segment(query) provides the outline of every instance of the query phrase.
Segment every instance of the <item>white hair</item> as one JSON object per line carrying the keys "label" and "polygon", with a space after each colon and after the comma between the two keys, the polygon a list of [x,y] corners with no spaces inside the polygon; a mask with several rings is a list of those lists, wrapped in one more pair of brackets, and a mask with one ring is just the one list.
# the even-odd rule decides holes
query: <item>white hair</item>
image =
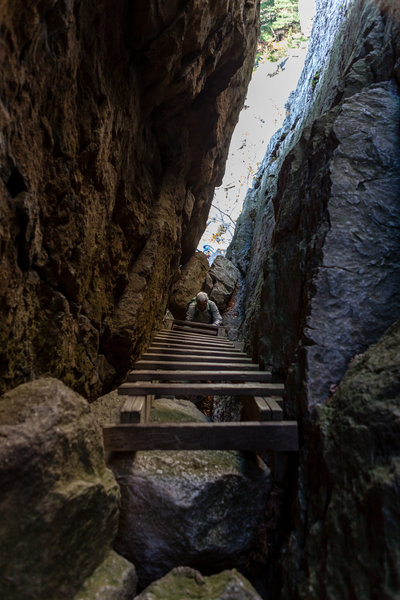
{"label": "white hair", "polygon": [[196,297],[197,301],[204,302],[208,301],[208,297],[207,293],[203,292],[199,292]]}

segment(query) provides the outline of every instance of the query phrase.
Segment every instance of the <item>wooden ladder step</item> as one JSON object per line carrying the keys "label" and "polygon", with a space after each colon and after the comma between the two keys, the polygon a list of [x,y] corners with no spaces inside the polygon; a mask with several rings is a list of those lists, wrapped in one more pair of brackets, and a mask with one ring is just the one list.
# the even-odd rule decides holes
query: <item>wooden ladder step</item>
{"label": "wooden ladder step", "polygon": [[224,351],[236,353],[242,352],[234,346],[225,344],[223,345],[211,345],[204,342],[188,342],[184,341],[180,342],[176,341],[165,341],[153,340],[150,347],[153,348],[167,348],[173,350],[174,348],[178,348],[194,350],[198,349],[200,351],[206,351],[210,350],[214,351]]}
{"label": "wooden ladder step", "polygon": [[120,411],[120,423],[135,423],[144,422],[146,419],[146,396],[128,396],[123,405]]}
{"label": "wooden ladder step", "polygon": [[278,402],[276,398],[272,397],[268,397],[264,398],[265,403],[267,404],[271,411],[271,420],[276,421],[282,421],[283,419],[283,410],[281,406]]}
{"label": "wooden ladder step", "polygon": [[227,370],[219,371],[197,370],[161,370],[154,369],[150,370],[135,370],[129,373],[128,377],[128,381],[175,381],[183,380],[190,381],[214,381],[263,382],[271,382],[272,376],[270,372],[264,371],[258,371],[250,373],[247,371],[233,371]]}
{"label": "wooden ladder step", "polygon": [[147,369],[180,370],[182,369],[215,371],[226,370],[244,370],[252,372],[254,371],[259,372],[259,366],[250,362],[246,363],[242,361],[234,362],[229,362],[225,361],[219,362],[206,362],[184,361],[181,359],[180,361],[158,360],[139,360],[134,363],[132,368],[135,370]]}
{"label": "wooden ladder step", "polygon": [[153,394],[158,395],[162,394],[187,396],[196,395],[202,395],[206,396],[213,395],[242,396],[256,395],[259,396],[275,396],[284,392],[284,386],[279,383],[221,383],[217,382],[209,383],[175,383],[169,382],[161,383],[157,382],[153,383],[149,382],[134,382],[122,384],[118,389],[118,394],[139,395]]}
{"label": "wooden ladder step", "polygon": [[[265,421],[283,421],[283,408],[277,403],[277,398],[272,396],[266,397],[255,396],[242,399],[243,409],[243,418],[246,422],[248,420]],[[283,404],[283,400],[281,397],[280,400]]]}
{"label": "wooden ladder step", "polygon": [[174,340],[179,341],[181,340],[186,341],[203,342],[212,345],[219,345],[228,344],[234,346],[235,344],[231,341],[226,338],[212,337],[208,336],[207,338],[200,334],[198,335],[190,333],[187,334],[183,332],[182,333],[166,332],[161,331],[153,338],[160,340]]}
{"label": "wooden ladder step", "polygon": [[166,352],[158,353],[155,351],[147,352],[140,357],[145,360],[169,360],[173,361],[182,360],[184,356],[186,362],[210,362],[211,359],[215,363],[235,363],[254,364],[248,357],[235,355],[215,355],[211,356],[207,353],[188,354],[184,352],[178,353],[170,353]]}
{"label": "wooden ladder step", "polygon": [[152,339],[151,345],[155,344],[161,344],[169,346],[173,345],[174,346],[187,347],[189,346],[199,348],[200,350],[205,349],[223,350],[230,351],[241,351],[238,347],[233,344],[219,343],[211,343],[199,342],[191,340],[185,340],[181,342],[177,340],[169,340],[165,338],[157,338]]}
{"label": "wooden ladder step", "polygon": [[[173,321],[170,329],[157,333],[149,349],[135,362],[126,382],[118,388],[118,393],[126,397],[120,412],[120,424],[106,426],[102,429],[105,451],[172,450],[249,450],[261,453],[267,451],[273,453],[273,471],[276,476],[283,464],[282,452],[298,451],[298,430],[296,421],[283,421],[283,384],[272,381],[273,377],[270,372],[260,370],[237,345],[220,335],[225,333],[225,329],[203,324]],[[239,422],[209,423],[149,423],[151,404],[154,397],[164,395],[183,397],[200,396],[236,396],[243,404],[244,421]]]}
{"label": "wooden ladder step", "polygon": [[104,447],[106,451],[168,450],[228,450],[232,449],[245,450],[298,451],[298,439],[297,422],[293,421],[284,422],[264,422],[260,423],[250,422],[200,423],[153,423],[110,425],[103,428]]}
{"label": "wooden ladder step", "polygon": [[190,349],[178,347],[172,349],[165,347],[166,348],[150,346],[146,352],[150,354],[168,354],[172,353],[175,354],[191,356],[200,355],[206,355],[210,357],[222,357],[220,358],[228,357],[238,357],[248,359],[246,355],[238,350],[219,350],[211,349],[208,347],[203,350],[198,348]]}

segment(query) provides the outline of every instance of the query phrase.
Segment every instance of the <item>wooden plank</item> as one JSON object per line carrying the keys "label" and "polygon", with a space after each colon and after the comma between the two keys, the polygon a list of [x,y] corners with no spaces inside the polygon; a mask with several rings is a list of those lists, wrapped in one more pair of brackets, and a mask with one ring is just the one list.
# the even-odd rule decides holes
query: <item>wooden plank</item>
{"label": "wooden plank", "polygon": [[259,366],[253,363],[246,363],[239,361],[235,363],[233,362],[200,362],[184,361],[181,359],[180,361],[158,360],[139,360],[135,362],[132,368],[136,370],[143,369],[174,369],[181,370],[179,369],[202,370],[214,371],[219,370],[245,370],[249,372],[259,371]]}
{"label": "wooden plank", "polygon": [[140,357],[144,360],[152,360],[175,361],[182,361],[183,357],[188,365],[193,362],[210,362],[222,364],[227,363],[255,364],[248,357],[232,355],[224,356],[211,356],[207,353],[199,354],[193,354],[185,356],[185,353],[169,353],[161,352],[163,353],[149,352],[148,351]]}
{"label": "wooden plank", "polygon": [[147,382],[129,382],[121,385],[118,389],[118,394],[139,395],[155,394],[180,395],[188,396],[193,395],[218,395],[247,396],[254,395],[261,396],[276,395],[284,390],[283,384],[273,383],[221,383],[217,382],[209,383],[187,383],[159,382],[155,383]]}
{"label": "wooden plank", "polygon": [[157,333],[153,340],[182,341],[180,340],[195,342],[204,342],[208,344],[217,346],[224,345],[228,345],[232,347],[237,347],[235,343],[227,339],[223,338],[214,338],[210,337],[206,338],[202,335],[198,335],[182,333],[176,333],[162,332],[162,331]]}
{"label": "wooden plank", "polygon": [[145,412],[146,396],[129,396],[125,401],[120,411],[120,423],[139,423],[145,421]]}
{"label": "wooden plank", "polygon": [[242,418],[245,421],[272,421],[272,415],[271,410],[267,403],[263,397],[256,396],[254,397],[245,397],[241,399],[242,405],[243,405]]}
{"label": "wooden plank", "polygon": [[173,325],[180,326],[186,326],[189,328],[194,328],[198,327],[202,330],[210,330],[215,331],[219,328],[218,327],[212,324],[201,323],[193,321],[174,319]]}
{"label": "wooden plank", "polygon": [[276,397],[269,397],[268,400],[272,400],[273,399],[282,409],[283,407],[284,401],[282,397],[278,396]]}
{"label": "wooden plank", "polygon": [[274,398],[267,398],[263,399],[265,400],[271,410],[272,418],[273,421],[279,421],[283,420],[283,411],[282,409]]}
{"label": "wooden plank", "polygon": [[202,342],[196,343],[198,342],[170,341],[164,341],[154,340],[151,344],[150,348],[164,348],[173,349],[177,348],[183,349],[205,351],[222,351],[231,352],[235,354],[244,354],[239,350],[232,346],[213,346],[209,344]]}
{"label": "wooden plank", "polygon": [[203,338],[199,340],[195,338],[186,338],[184,337],[172,338],[169,336],[162,336],[158,335],[153,338],[152,343],[156,342],[160,343],[169,344],[186,344],[205,346],[219,348],[239,349],[231,342],[227,341],[206,340]]}
{"label": "wooden plank", "polygon": [[145,421],[147,424],[150,420],[150,415],[151,411],[152,403],[155,398],[155,395],[146,395],[145,412]]}
{"label": "wooden plank", "polygon": [[139,370],[131,371],[128,376],[128,381],[150,381],[154,380],[161,381],[177,381],[181,380],[192,381],[213,381],[262,382],[271,382],[271,373],[266,371],[258,371],[249,373],[249,371],[242,371],[220,370],[216,371],[183,369],[179,370],[159,370],[153,369],[151,370]]}
{"label": "wooden plank", "polygon": [[293,421],[284,422],[267,422],[263,423],[245,422],[207,423],[177,423],[171,424],[163,423],[110,425],[103,428],[104,447],[106,451],[167,450],[227,450],[232,449],[253,450],[298,451],[298,441],[297,422]]}
{"label": "wooden plank", "polygon": [[[207,336],[217,336],[218,331],[217,327],[209,326],[214,328],[212,329],[204,329],[204,330],[196,328],[191,328],[191,330],[197,333],[200,333],[206,337]],[[188,327],[186,326],[179,326],[173,325],[173,330],[176,331],[184,331],[188,329]],[[201,325],[200,323],[196,323],[196,325]]]}
{"label": "wooden plank", "polygon": [[199,348],[194,349],[178,348],[169,349],[169,348],[156,347],[150,346],[146,351],[146,353],[155,354],[178,354],[187,356],[200,355],[205,355],[209,357],[235,357],[235,356],[244,358],[248,359],[248,357],[239,351],[216,350],[207,348],[201,351]]}

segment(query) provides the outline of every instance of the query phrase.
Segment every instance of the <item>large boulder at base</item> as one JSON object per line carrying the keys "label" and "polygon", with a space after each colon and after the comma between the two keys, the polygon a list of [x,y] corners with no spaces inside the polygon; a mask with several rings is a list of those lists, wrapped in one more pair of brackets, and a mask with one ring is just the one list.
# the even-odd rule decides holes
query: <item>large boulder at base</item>
{"label": "large boulder at base", "polygon": [[84,581],[104,559],[110,549],[117,529],[119,492],[113,475],[105,466],[100,428],[95,424],[88,402],[56,379],[44,378],[22,385],[3,395],[0,399],[0,538],[2,542],[0,557],[0,596],[9,600],[41,599],[54,600],[70,600]]}
{"label": "large boulder at base", "polygon": [[[115,547],[117,551],[135,564],[142,587],[163,576],[173,568],[183,564],[201,569],[205,573],[214,573],[228,567],[238,567],[242,564],[266,505],[270,484],[267,470],[237,451],[148,451],[135,453],[116,454],[111,457],[110,465],[121,488],[121,508],[120,525]],[[176,404],[175,412],[171,410],[172,400],[168,400],[169,421],[178,421],[182,400]],[[182,418],[189,420],[186,409]],[[205,415],[199,414],[198,420],[202,421]]]}
{"label": "large boulder at base", "polygon": [[163,578],[153,583],[137,597],[133,600],[187,600],[191,598],[198,600],[261,600],[261,598],[247,580],[235,569],[227,570],[212,576],[204,577],[197,571],[188,567],[179,567],[174,569]]}
{"label": "large boulder at base", "polygon": [[131,600],[136,593],[137,579],[136,571],[133,565],[124,558],[113,551],[112,550],[103,562],[85,582],[73,600]]}
{"label": "large boulder at base", "polygon": [[224,311],[227,307],[230,299],[235,289],[239,276],[239,271],[230,260],[222,256],[217,256],[214,261],[207,275],[202,289],[209,294],[210,299],[216,303],[220,311]]}
{"label": "large boulder at base", "polygon": [[122,407],[126,400],[126,396],[118,394],[118,390],[114,390],[100,397],[90,404],[91,409],[94,416],[98,423],[102,427],[107,424],[120,423],[120,412]]}
{"label": "large boulder at base", "polygon": [[196,252],[182,268],[180,277],[173,287],[169,303],[169,308],[175,319],[184,319],[186,315],[187,303],[201,290],[203,282],[209,270],[209,263],[205,254],[201,252]]}

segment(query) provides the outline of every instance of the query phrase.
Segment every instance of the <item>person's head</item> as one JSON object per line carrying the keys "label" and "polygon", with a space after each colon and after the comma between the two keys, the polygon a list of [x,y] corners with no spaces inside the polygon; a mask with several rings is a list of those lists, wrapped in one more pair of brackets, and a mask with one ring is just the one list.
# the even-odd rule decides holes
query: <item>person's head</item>
{"label": "person's head", "polygon": [[204,292],[199,292],[196,297],[197,307],[202,311],[206,310],[208,301],[208,295]]}

